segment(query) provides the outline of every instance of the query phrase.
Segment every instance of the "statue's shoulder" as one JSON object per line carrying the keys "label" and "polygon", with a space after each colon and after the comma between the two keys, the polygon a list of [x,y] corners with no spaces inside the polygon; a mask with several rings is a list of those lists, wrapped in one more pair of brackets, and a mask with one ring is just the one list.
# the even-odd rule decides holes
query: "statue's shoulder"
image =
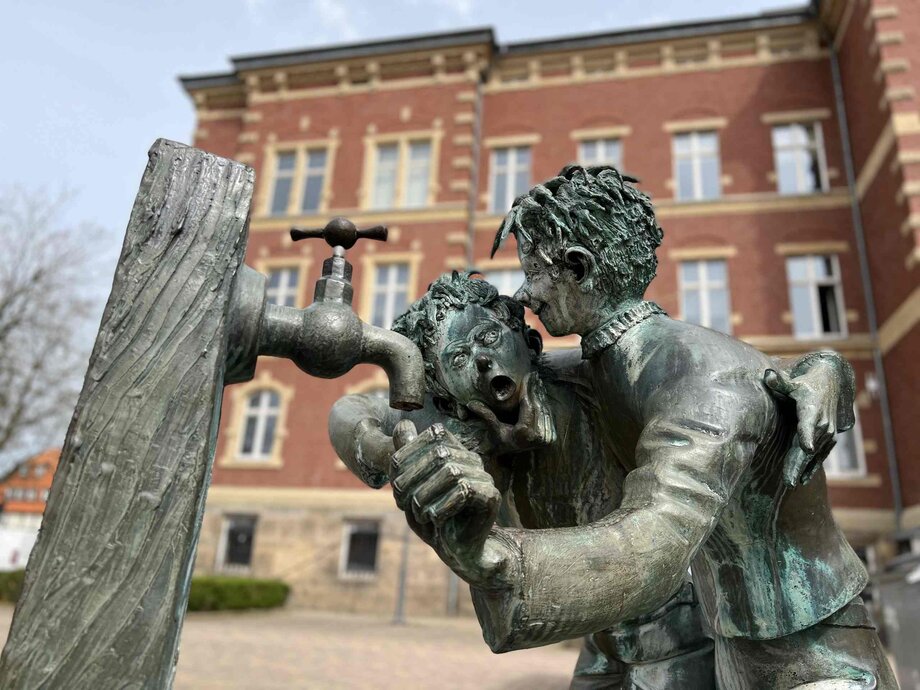
{"label": "statue's shoulder", "polygon": [[764,372],[770,365],[770,359],[748,344],[729,335],[693,324],[663,316],[657,316],[648,319],[626,335],[620,346],[631,366],[635,368],[632,378],[642,377],[648,385],[656,385],[664,381],[689,380],[705,381],[740,379],[761,380]]}

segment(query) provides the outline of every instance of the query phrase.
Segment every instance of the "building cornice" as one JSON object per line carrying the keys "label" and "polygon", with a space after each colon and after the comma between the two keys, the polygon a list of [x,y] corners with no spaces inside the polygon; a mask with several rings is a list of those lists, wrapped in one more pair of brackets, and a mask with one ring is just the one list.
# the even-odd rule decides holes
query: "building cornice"
{"label": "building cornice", "polygon": [[611,32],[585,34],[541,40],[509,43],[499,46],[499,55],[515,57],[547,52],[558,52],[598,48],[701,37],[715,34],[772,29],[798,25],[806,21],[814,19],[816,15],[811,4],[795,9],[726,18],[641,27]]}
{"label": "building cornice", "polygon": [[324,62],[335,62],[408,52],[437,50],[475,44],[495,45],[494,33],[491,27],[480,27],[455,32],[427,34],[366,42],[343,44],[302,50],[265,53],[231,57],[231,63],[237,72],[253,70],[269,69]]}

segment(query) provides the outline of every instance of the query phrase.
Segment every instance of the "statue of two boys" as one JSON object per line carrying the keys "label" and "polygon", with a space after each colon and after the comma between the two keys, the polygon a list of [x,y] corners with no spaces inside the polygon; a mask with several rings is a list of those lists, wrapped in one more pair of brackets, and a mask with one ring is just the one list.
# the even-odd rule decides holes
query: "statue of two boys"
{"label": "statue of two boys", "polygon": [[[487,644],[497,653],[586,636],[571,686],[581,688],[897,688],[860,596],[868,574],[832,519],[821,463],[833,445],[835,433],[852,425],[853,375],[848,363],[831,353],[815,353],[781,364],[729,336],[669,318],[659,306],[642,298],[657,269],[656,250],[663,236],[649,199],[614,168],[570,166],[517,200],[496,237],[495,249],[513,233],[526,280],[513,299],[500,296],[490,284],[461,274],[443,276],[393,326],[414,341],[423,353],[429,395],[425,410],[399,414],[369,396],[348,396],[337,403],[330,419],[330,434],[341,459],[371,487],[389,483],[413,530],[470,586]],[[581,350],[542,354],[539,335],[524,324],[522,305],[531,308],[551,335],[581,335]]]}

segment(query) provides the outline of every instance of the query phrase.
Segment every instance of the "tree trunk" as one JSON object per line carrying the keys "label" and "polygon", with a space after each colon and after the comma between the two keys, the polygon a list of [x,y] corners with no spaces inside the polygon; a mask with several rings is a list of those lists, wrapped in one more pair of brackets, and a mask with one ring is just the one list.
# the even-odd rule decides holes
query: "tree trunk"
{"label": "tree trunk", "polygon": [[0,688],[168,688],[171,684],[217,432],[226,348],[226,325],[233,284],[245,250],[254,174],[247,166],[163,139],[154,143],[128,225],[124,245],[85,381],[66,439],[39,537],[28,566],[24,586],[0,663]]}

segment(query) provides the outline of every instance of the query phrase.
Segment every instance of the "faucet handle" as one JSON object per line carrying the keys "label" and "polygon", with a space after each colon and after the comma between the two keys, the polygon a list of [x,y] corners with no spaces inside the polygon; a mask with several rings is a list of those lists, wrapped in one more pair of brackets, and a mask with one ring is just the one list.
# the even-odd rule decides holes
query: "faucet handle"
{"label": "faucet handle", "polygon": [[349,220],[343,217],[335,217],[323,228],[308,229],[297,227],[290,228],[290,236],[293,241],[311,238],[322,238],[332,247],[340,246],[346,249],[351,249],[359,239],[367,239],[381,241],[386,241],[388,234],[387,226],[379,225],[360,230]]}

